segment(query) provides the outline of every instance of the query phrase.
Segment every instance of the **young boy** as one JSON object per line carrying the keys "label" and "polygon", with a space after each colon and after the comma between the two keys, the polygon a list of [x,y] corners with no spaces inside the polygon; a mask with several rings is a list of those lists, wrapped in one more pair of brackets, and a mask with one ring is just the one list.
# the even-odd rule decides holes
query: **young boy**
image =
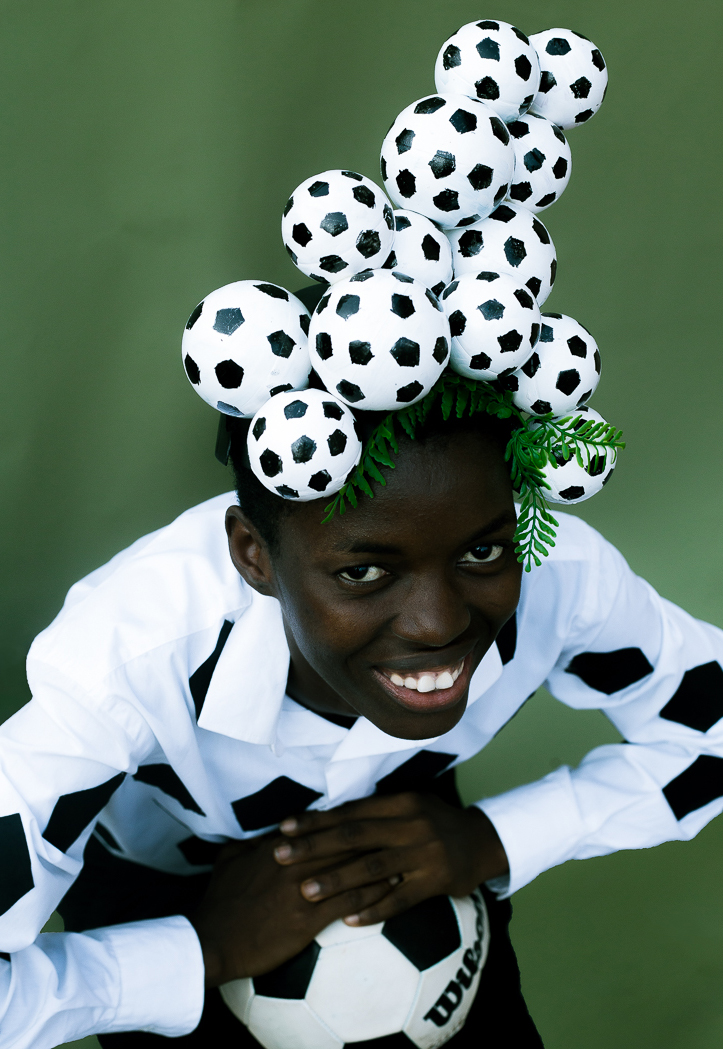
{"label": "young boy", "polygon": [[[323,500],[292,504],[268,492],[244,463],[243,436],[231,440],[239,496],[212,499],[138,542],[72,588],[58,618],[33,644],[27,666],[34,699],[0,729],[0,1046],[40,1049],[97,1032],[104,1047],[160,1045],[160,1035],[190,1046],[259,1044],[224,1006],[215,988],[230,979],[266,973],[293,956],[335,918],[356,925],[376,923],[437,894],[464,895],[483,883],[493,935],[477,998],[465,1025],[448,1045],[535,1046],[542,1044],[522,1000],[516,963],[506,935],[510,894],[546,869],[563,861],[691,837],[723,807],[722,634],[660,598],[597,533],[576,518],[562,515],[557,545],[541,567],[524,576],[514,553],[515,510],[505,450],[508,426],[487,415],[445,422],[434,412],[415,440],[401,439],[394,472],[352,512],[322,523]],[[627,742],[594,750],[576,770],[560,769],[541,780],[462,810],[455,795],[451,769],[483,748],[543,682],[568,706],[603,708]],[[64,915],[66,933],[37,935],[55,907]]]}

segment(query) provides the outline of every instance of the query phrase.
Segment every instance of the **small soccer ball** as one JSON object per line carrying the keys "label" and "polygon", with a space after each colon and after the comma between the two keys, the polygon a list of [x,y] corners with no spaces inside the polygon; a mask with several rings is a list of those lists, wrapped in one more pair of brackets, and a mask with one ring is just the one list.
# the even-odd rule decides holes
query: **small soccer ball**
{"label": "small soccer ball", "polygon": [[395,120],[382,145],[381,168],[386,189],[396,207],[412,210],[426,216],[444,228],[466,226],[489,214],[507,193],[513,175],[514,153],[506,126],[500,118],[487,104],[460,94],[440,94],[423,98],[404,109]]}
{"label": "small soccer ball", "polygon": [[383,266],[393,249],[394,227],[392,210],[382,190],[367,178],[353,171],[331,170],[309,178],[299,185],[287,202],[282,219],[282,236],[286,249],[296,266],[304,273],[316,280],[330,283],[347,278],[363,269]]}
{"label": "small soccer ball", "polygon": [[234,416],[251,417],[270,396],[282,391],[306,389],[311,368],[308,350],[309,313],[301,301],[280,286],[266,282],[246,280],[227,285],[209,294],[192,312],[185,327],[182,343],[183,362],[187,377],[201,397],[220,412]]}
{"label": "small soccer ball", "polygon": [[510,23],[494,20],[467,23],[443,44],[436,61],[435,70],[435,83],[438,91],[460,93],[487,102],[504,121],[509,121],[526,112],[539,88],[540,68],[538,56],[527,36]]}
{"label": "small soccer ball", "polygon": [[438,1049],[462,1028],[478,988],[489,947],[489,923],[484,901],[479,891],[465,898],[435,897],[383,923],[355,929],[338,920],[321,932],[303,952],[264,976],[231,981],[220,988],[225,1003],[265,1049],[342,1049],[353,1046],[410,1046],[419,1049]]}
{"label": "small soccer ball", "polygon": [[439,296],[453,276],[451,247],[447,238],[430,220],[415,212],[398,209],[395,213],[395,234],[393,267],[419,281]]}
{"label": "small soccer ball", "polygon": [[599,109],[605,96],[608,78],[607,67],[600,51],[586,36],[567,29],[555,28],[533,35],[530,39],[539,56],[541,71],[540,86],[531,106],[531,112],[542,116],[564,129],[571,129],[589,120]]}
{"label": "small soccer ball", "polygon": [[[606,449],[599,455],[591,455],[589,463],[583,467],[579,465],[574,453],[570,459],[565,459],[561,448],[557,448],[554,455],[554,463],[548,462],[542,470],[550,489],[542,489],[546,502],[557,504],[574,504],[583,502],[599,492],[610,479],[616,464],[617,452],[613,449]],[[604,422],[603,418],[594,410],[586,406],[582,406],[567,414],[579,418],[574,427],[578,429],[586,423],[593,422]],[[530,425],[532,429],[546,424],[534,423]]]}
{"label": "small soccer ball", "polygon": [[309,501],[338,491],[344,484],[348,474],[359,462],[362,446],[356,431],[354,416],[344,404],[324,391],[308,389],[300,393],[293,391],[279,394],[269,399],[257,412],[249,428],[247,443],[251,469],[260,482],[270,491],[290,500]]}
{"label": "small soccer ball", "polygon": [[441,301],[449,320],[452,343],[450,365],[453,370],[465,377],[486,380],[509,375],[522,365],[531,355],[540,334],[540,311],[534,296],[509,275],[492,271],[483,271],[476,275],[468,274],[455,279],[443,292]]}
{"label": "small soccer ball", "polygon": [[361,409],[390,411],[412,404],[426,395],[439,377],[449,358],[449,323],[435,295],[420,282],[396,270],[368,270],[333,286],[320,301],[312,317],[309,334],[309,342],[312,365],[326,387],[348,404]]}
{"label": "small soccer ball", "polygon": [[529,113],[524,116],[508,123],[515,154],[515,167],[513,180],[508,197],[535,214],[543,211],[557,200],[567,186],[571,175],[571,150],[563,133],[556,125],[542,117]]}
{"label": "small soccer ball", "polygon": [[573,411],[587,402],[597,388],[601,369],[600,355],[596,342],[587,330],[571,317],[554,313],[543,313],[540,336],[535,351],[520,369],[506,379],[505,387],[513,392],[513,401],[518,408],[533,415],[541,416],[551,413],[560,416]]}
{"label": "small soccer ball", "polygon": [[556,277],[557,263],[554,245],[545,225],[526,208],[509,200],[495,208],[489,217],[462,231],[453,231],[448,234],[452,246],[454,271],[457,276],[487,270],[507,272],[532,291],[540,307],[549,295]]}

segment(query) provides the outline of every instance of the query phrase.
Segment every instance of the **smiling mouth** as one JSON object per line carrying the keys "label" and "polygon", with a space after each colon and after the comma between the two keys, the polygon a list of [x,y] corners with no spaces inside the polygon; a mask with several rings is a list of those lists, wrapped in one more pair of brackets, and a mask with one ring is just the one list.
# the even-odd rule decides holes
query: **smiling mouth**
{"label": "smiling mouth", "polygon": [[454,705],[464,694],[469,686],[470,672],[472,659],[470,654],[465,658],[447,666],[413,672],[407,671],[401,672],[384,667],[372,668],[375,676],[386,692],[408,709],[419,712],[438,710]]}

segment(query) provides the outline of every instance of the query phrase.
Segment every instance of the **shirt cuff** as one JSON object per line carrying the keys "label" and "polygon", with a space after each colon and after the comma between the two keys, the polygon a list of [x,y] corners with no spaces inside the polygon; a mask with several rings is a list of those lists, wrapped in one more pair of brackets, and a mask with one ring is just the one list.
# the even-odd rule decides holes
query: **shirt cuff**
{"label": "shirt cuff", "polygon": [[168,1037],[176,1037],[188,1034],[198,1026],[203,1008],[205,975],[201,946],[194,928],[184,916],[135,922],[90,931],[84,934],[101,942],[113,955],[118,965],[120,990],[115,1018],[111,1026],[104,1026],[103,1033],[140,1030]]}
{"label": "shirt cuff", "polygon": [[494,825],[508,857],[510,872],[508,885],[501,879],[495,879],[495,884],[489,886],[503,898],[510,896],[544,871],[571,858],[579,844],[583,830],[570,779],[570,769],[563,767],[536,782],[476,803]]}

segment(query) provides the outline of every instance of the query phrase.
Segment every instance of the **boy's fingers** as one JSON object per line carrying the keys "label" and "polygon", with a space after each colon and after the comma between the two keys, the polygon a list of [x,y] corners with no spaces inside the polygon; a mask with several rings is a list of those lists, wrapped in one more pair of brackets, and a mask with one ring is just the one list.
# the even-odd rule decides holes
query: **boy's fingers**
{"label": "boy's fingers", "polygon": [[394,795],[375,795],[324,811],[318,810],[307,811],[283,820],[279,828],[284,835],[294,836],[333,827],[345,821],[369,818],[387,818],[413,814],[418,805],[418,795],[407,793]]}
{"label": "boy's fingers", "polygon": [[383,879],[393,879],[396,884],[404,870],[415,869],[415,856],[410,850],[388,849],[371,853],[344,865],[309,878],[301,884],[300,891],[307,900],[316,901],[340,894],[348,890],[379,882]]}

